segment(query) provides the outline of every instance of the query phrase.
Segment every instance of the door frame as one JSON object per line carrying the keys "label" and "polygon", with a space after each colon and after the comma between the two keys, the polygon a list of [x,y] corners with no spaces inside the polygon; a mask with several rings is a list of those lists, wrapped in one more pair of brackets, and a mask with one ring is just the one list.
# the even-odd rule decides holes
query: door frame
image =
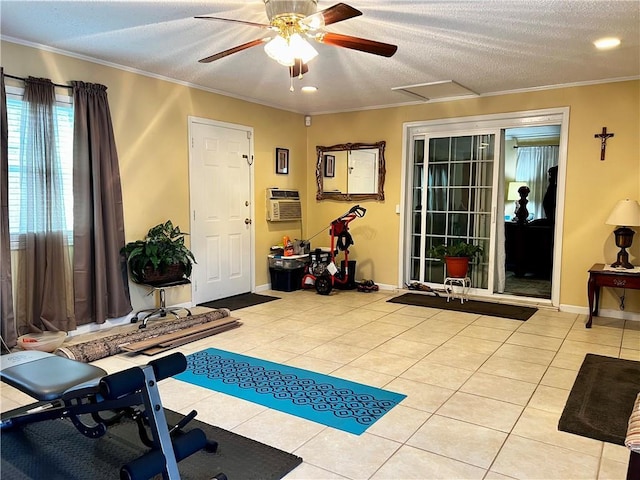
{"label": "door frame", "polygon": [[[192,165],[193,160],[192,155],[192,127],[194,123],[198,123],[217,127],[244,131],[247,133],[249,142],[249,155],[251,160],[249,166],[250,209],[250,217],[252,221],[250,225],[250,266],[249,270],[250,280],[250,291],[254,293],[256,288],[255,281],[255,209],[254,146],[254,132],[253,127],[194,116],[188,116],[188,125],[189,191],[189,209],[190,231],[193,232],[193,225],[195,217],[195,204],[192,194],[193,190]],[[192,282],[191,289],[191,299],[195,298],[195,292],[196,286]],[[199,268],[197,264],[194,264],[193,268]]]}
{"label": "door frame", "polygon": [[[408,272],[408,263],[407,256],[410,251],[410,221],[411,191],[410,187],[413,159],[408,157],[413,150],[412,141],[414,135],[421,134],[428,135],[439,134],[454,136],[463,131],[516,128],[529,126],[560,125],[560,138],[558,164],[556,219],[554,231],[554,242],[552,284],[551,300],[496,294],[490,294],[483,290],[478,291],[479,296],[486,296],[508,300],[560,307],[560,291],[564,210],[569,119],[570,107],[554,108],[494,114],[409,122],[403,123],[402,142],[402,157],[400,195],[400,216],[398,266],[398,288],[403,288],[405,277]],[[492,224],[503,218],[494,208],[492,215]],[[503,160],[501,156],[499,168],[503,168]]]}

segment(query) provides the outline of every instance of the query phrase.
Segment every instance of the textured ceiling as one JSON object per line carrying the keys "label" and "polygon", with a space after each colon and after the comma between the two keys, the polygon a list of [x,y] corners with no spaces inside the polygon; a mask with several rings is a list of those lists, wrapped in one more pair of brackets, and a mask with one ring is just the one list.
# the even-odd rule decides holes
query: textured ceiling
{"label": "textured ceiling", "polygon": [[[268,58],[260,45],[208,64],[197,63],[199,59],[264,36],[264,30],[239,23],[198,20],[193,16],[208,15],[268,24],[262,0],[197,1],[193,0],[115,1],[61,1],[1,0],[0,5],[0,33],[3,40],[34,45],[167,78],[247,100],[305,114],[344,111],[412,103],[420,100],[392,88],[435,82],[452,81],[480,95],[558,85],[640,77],[640,2],[632,0],[354,0],[346,3],[362,11],[364,15],[328,26],[327,31],[356,36],[398,45],[396,56],[386,58],[343,48],[314,43],[320,55],[309,64],[310,70],[302,80],[294,79],[294,92],[289,92],[290,82],[287,69]],[[602,52],[596,50],[591,42],[604,36],[618,36],[623,42],[618,49]],[[317,93],[304,93],[299,90],[304,85],[318,86]],[[319,0],[319,11],[335,3]],[[57,82],[71,79],[55,78]]]}

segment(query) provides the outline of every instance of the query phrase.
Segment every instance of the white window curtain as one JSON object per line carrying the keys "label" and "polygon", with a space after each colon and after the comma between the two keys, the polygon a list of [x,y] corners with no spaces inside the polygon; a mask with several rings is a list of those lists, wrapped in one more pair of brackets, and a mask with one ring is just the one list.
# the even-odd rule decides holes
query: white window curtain
{"label": "white window curtain", "polygon": [[519,146],[516,167],[516,181],[526,183],[530,190],[528,198],[527,210],[532,213],[534,219],[545,218],[543,206],[542,202],[549,183],[548,172],[549,168],[557,165],[559,148],[558,146]]}
{"label": "white window curtain", "polygon": [[20,163],[19,252],[17,261],[16,316],[19,334],[44,330],[58,330],[67,331],[75,329],[75,321],[73,311],[73,282],[69,249],[63,190],[63,173],[60,160],[54,85],[50,80],[30,77],[25,80],[25,88],[20,127]]}

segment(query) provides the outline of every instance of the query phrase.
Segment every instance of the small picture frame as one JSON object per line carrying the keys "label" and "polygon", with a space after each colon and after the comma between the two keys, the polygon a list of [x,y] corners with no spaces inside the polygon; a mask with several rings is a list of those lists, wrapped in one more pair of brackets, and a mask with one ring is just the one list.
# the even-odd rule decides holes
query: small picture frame
{"label": "small picture frame", "polygon": [[333,155],[325,155],[324,158],[324,176],[330,178],[334,177],[335,175],[335,156]]}
{"label": "small picture frame", "polygon": [[276,148],[276,174],[288,174],[289,160],[289,150],[284,148]]}

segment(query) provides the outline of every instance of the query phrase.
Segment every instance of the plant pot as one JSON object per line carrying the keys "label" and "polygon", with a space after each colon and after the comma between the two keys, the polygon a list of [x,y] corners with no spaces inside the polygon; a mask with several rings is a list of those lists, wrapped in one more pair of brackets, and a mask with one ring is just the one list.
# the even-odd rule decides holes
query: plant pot
{"label": "plant pot", "polygon": [[465,278],[467,275],[469,263],[469,257],[456,257],[446,256],[445,259],[447,277],[456,278]]}
{"label": "plant pot", "polygon": [[164,272],[155,269],[151,266],[145,267],[143,274],[142,283],[153,285],[168,283],[181,280],[184,278],[185,269],[183,264],[175,264],[167,267]]}

